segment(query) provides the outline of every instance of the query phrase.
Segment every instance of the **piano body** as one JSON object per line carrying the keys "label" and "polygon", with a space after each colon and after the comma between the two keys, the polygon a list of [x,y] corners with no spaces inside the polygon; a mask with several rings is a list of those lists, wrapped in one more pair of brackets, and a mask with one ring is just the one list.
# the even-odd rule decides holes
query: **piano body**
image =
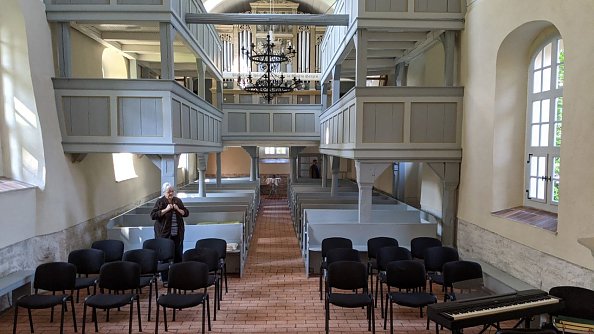
{"label": "piano body", "polygon": [[455,333],[459,333],[462,328],[493,324],[502,321],[517,319],[528,319],[535,315],[547,313],[554,313],[561,310],[564,305],[562,300],[547,293],[541,290],[534,289],[510,293],[457,301],[434,304],[428,306],[427,311],[428,319],[435,322],[436,326],[441,325]]}

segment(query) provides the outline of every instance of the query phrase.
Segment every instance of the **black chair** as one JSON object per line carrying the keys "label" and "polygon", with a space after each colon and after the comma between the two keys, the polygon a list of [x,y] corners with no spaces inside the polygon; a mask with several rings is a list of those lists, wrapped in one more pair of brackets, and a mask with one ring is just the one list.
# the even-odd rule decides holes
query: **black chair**
{"label": "black chair", "polygon": [[[377,266],[377,253],[381,248],[386,247],[395,246],[399,246],[398,242],[395,238],[387,237],[376,237],[368,239],[367,243],[368,269],[368,274],[370,277],[370,282],[371,294],[374,295],[373,277],[374,271],[378,273]],[[376,296],[376,302],[377,300],[377,294]]]}
{"label": "black chair", "polygon": [[[414,260],[403,260],[401,261],[394,261],[389,263],[386,268],[386,284],[388,288],[386,296],[386,307],[384,311],[384,329],[386,329],[388,306],[389,303],[390,307],[390,333],[393,334],[393,303],[403,306],[416,308],[417,306],[420,310],[420,317],[423,317],[423,307],[437,302],[437,298],[432,294],[425,291],[426,273],[422,263]],[[401,290],[397,292],[390,291],[392,287]],[[429,329],[429,319],[427,319],[427,329]]]}
{"label": "black chair", "polygon": [[432,247],[437,247],[442,246],[442,242],[439,239],[431,237],[416,237],[411,240],[411,251],[413,258],[424,259],[425,250]]}
{"label": "black chair", "polygon": [[453,261],[459,261],[459,256],[457,251],[455,248],[444,246],[438,246],[425,249],[424,260],[425,270],[426,270],[429,282],[430,293],[432,290],[432,282],[443,286],[443,275],[441,274],[443,266],[445,263]]}
{"label": "black chair", "polygon": [[209,273],[208,282],[208,286],[214,286],[215,291],[213,319],[215,322],[217,310],[220,310],[220,300],[219,300],[221,288],[221,268],[218,254],[216,250],[209,248],[196,248],[194,249],[190,249],[184,252],[182,258],[184,262],[192,261],[204,263],[207,265]]}
{"label": "black chair", "polygon": [[157,255],[158,265],[157,271],[161,274],[162,281],[164,284],[167,280],[167,276],[169,269],[170,264],[173,263],[175,254],[175,244],[173,240],[166,238],[156,238],[154,239],[148,239],[143,242],[143,249],[150,249],[156,252]]}
{"label": "black chair", "polygon": [[[205,330],[205,305],[208,312],[208,324],[209,332],[211,329],[209,299],[207,291],[209,274],[208,267],[205,263],[191,261],[179,263],[170,265],[168,291],[166,295],[158,297],[157,306],[155,328],[155,333],[158,333],[159,317],[159,306],[163,307],[163,311],[165,330],[167,332],[167,321],[166,308],[172,308],[175,314],[175,309],[184,309],[202,304],[202,333],[204,334]],[[199,293],[193,293],[194,290],[203,290]]]}
{"label": "black chair", "polygon": [[483,287],[483,274],[481,265],[475,262],[459,260],[445,263],[442,270],[444,289],[445,287],[444,301],[458,299],[458,296],[454,293],[454,288],[461,290],[469,290],[469,296],[476,297],[484,296],[486,294],[480,293]]}
{"label": "black chair", "polygon": [[[95,326],[95,332],[98,332],[97,309],[108,310],[115,308],[119,308],[128,304],[130,305],[129,324],[129,333],[132,333],[133,304],[137,301],[137,310],[139,331],[142,332],[139,296],[136,292],[139,288],[141,268],[137,263],[125,261],[117,261],[104,264],[101,268],[98,284],[100,289],[100,294],[89,296],[85,299],[83,311],[83,328],[82,333],[85,333],[86,318],[87,306],[92,308],[92,315]],[[106,289],[114,294],[108,293],[104,293]],[[109,310],[108,312],[106,321],[109,321]],[[125,292],[130,289],[130,293]]]}
{"label": "black chair", "polygon": [[[224,277],[225,293],[229,292],[228,291],[227,273],[226,258],[227,244],[226,240],[222,239],[214,238],[204,238],[206,239],[201,239],[196,242],[195,248],[210,248],[216,250],[219,256],[222,273],[222,277]],[[219,293],[220,293],[219,300],[223,299],[222,298],[222,284]]]}
{"label": "black chair", "polygon": [[320,300],[322,300],[323,294],[323,287],[322,283],[325,276],[326,270],[328,266],[326,260],[327,252],[332,249],[339,248],[352,248],[352,241],[349,239],[341,237],[329,237],[331,238],[326,238],[322,240],[321,249],[321,254],[320,275],[319,282]]}
{"label": "black chair", "polygon": [[[99,273],[101,267],[104,263],[105,256],[102,250],[90,248],[92,249],[85,249],[75,250],[69,253],[68,258],[68,262],[74,264],[76,267],[77,277],[76,279],[75,290],[77,290],[76,302],[79,303],[79,294],[80,290],[86,288],[88,295],[91,295],[90,287],[93,287],[93,294],[96,294],[96,286],[97,276]],[[90,278],[89,275],[96,275]]]}
{"label": "black chair", "polygon": [[[141,268],[139,288],[141,289],[148,286],[149,290],[148,302],[149,302],[147,319],[150,321],[152,305],[152,298],[153,284],[155,291],[155,301],[158,296],[158,283],[157,285],[158,265],[157,256],[155,251],[148,249],[133,249],[135,250],[130,250],[124,253],[123,257],[123,261],[127,261],[137,263]],[[137,292],[140,294],[140,290]]]}
{"label": "black chair", "polygon": [[[336,248],[328,251],[326,258],[327,265],[331,265],[329,264],[340,261],[348,261],[361,262],[360,256],[358,250],[350,248]],[[324,282],[327,290],[327,277],[324,277]]]}
{"label": "black chair", "polygon": [[379,289],[380,301],[380,309],[383,310],[383,286],[385,283],[386,270],[387,264],[393,261],[406,260],[411,260],[412,258],[411,252],[407,249],[403,247],[394,246],[390,246],[381,248],[377,253],[377,258],[378,272],[376,281],[375,298],[375,306],[377,306],[377,294]]}
{"label": "black chair", "polygon": [[[31,309],[39,309],[50,308],[52,309],[50,321],[53,322],[53,310],[54,306],[61,305],[60,333],[63,333],[64,314],[67,307],[67,301],[70,300],[72,313],[73,325],[76,333],[77,329],[74,302],[72,296],[75,288],[76,276],[76,268],[73,264],[62,262],[53,262],[40,265],[36,268],[33,285],[35,292],[34,294],[21,297],[15,303],[15,307],[13,327],[13,333],[16,333],[17,328],[18,308],[20,307],[28,309],[29,322],[31,333],[34,332]],[[38,294],[39,289],[52,292],[52,295]],[[55,295],[56,292],[61,292],[61,295]],[[66,294],[65,291],[70,291],[70,295]]]}
{"label": "black chair", "polygon": [[594,320],[594,291],[589,289],[575,286],[558,286],[550,289],[549,294],[556,297],[563,299],[564,303],[564,308],[560,311],[551,315],[560,316],[566,316],[570,317],[590,320]]}
{"label": "black chair", "polygon": [[101,240],[93,242],[91,248],[96,249],[102,250],[105,255],[105,263],[117,261],[121,261],[124,251],[124,243],[120,240],[116,240],[109,239],[105,240]]}
{"label": "black chair", "polygon": [[[369,293],[368,286],[368,278],[366,265],[360,262],[352,261],[338,261],[328,265],[328,276],[325,306],[325,329],[327,334],[329,331],[330,305],[335,305],[341,307],[350,308],[367,307],[368,330],[375,334],[375,320],[373,296]],[[341,293],[336,292],[334,289],[341,290]],[[358,292],[360,288],[361,292]]]}

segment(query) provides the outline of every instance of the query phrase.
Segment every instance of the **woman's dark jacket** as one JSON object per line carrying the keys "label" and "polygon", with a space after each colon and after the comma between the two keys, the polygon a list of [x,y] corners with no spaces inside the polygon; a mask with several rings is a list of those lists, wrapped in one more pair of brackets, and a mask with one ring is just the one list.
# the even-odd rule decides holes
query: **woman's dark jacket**
{"label": "woman's dark jacket", "polygon": [[177,205],[185,213],[181,216],[177,210],[173,209],[164,214],[161,214],[161,210],[163,210],[167,207],[169,203],[166,197],[164,196],[157,200],[150,214],[152,220],[155,220],[154,229],[155,237],[159,237],[166,238],[170,237],[172,215],[177,214],[178,234],[181,240],[183,240],[185,228],[183,218],[189,216],[189,212],[180,199],[174,196],[171,203]]}

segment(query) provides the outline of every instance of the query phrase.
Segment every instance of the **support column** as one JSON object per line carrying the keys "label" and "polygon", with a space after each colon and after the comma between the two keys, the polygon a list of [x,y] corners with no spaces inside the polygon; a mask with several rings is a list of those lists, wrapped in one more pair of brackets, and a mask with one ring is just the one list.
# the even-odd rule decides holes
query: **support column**
{"label": "support column", "polygon": [[293,147],[289,147],[290,169],[290,182],[294,184],[297,180],[298,176],[298,159],[299,153],[306,147],[300,146],[291,146]]}
{"label": "support column", "polygon": [[129,79],[138,79],[138,69],[137,60],[135,59],[130,59],[128,60],[129,64]]}
{"label": "support column", "polygon": [[64,78],[70,78],[72,75],[72,62],[71,43],[70,24],[67,22],[58,22],[58,43],[57,47],[58,57],[59,77]]}
{"label": "support column", "polygon": [[221,178],[222,174],[222,169],[221,152],[217,152],[216,155],[216,167],[217,165],[216,180],[217,188],[220,188],[222,184]]}
{"label": "support column", "polygon": [[322,108],[322,112],[326,110],[328,107],[327,94],[328,94],[327,90],[328,90],[326,86],[322,80],[320,83],[320,97]]}
{"label": "support column", "polygon": [[250,181],[255,181],[257,178],[258,173],[257,166],[258,162],[257,157],[257,151],[258,147],[256,146],[242,146],[243,149],[250,155],[251,159],[250,177]]}
{"label": "support column", "polygon": [[154,165],[161,169],[161,184],[168,183],[175,187],[178,185],[177,174],[177,167],[179,160],[180,154],[176,154],[174,155],[147,155],[151,160]]}
{"label": "support column", "polygon": [[442,182],[442,243],[447,246],[451,246],[455,247],[457,243],[457,210],[458,198],[457,200],[460,171],[460,163],[456,162],[449,162],[445,163],[426,163],[440,178]]}
{"label": "support column", "polygon": [[336,103],[340,98],[340,89],[341,69],[341,65],[338,65],[338,64],[334,66],[333,71],[333,77],[331,82],[332,90],[332,104]]}
{"label": "support column", "polygon": [[367,31],[363,29],[358,29],[355,38],[356,58],[355,77],[355,87],[366,87],[367,75]]}
{"label": "support column", "polygon": [[332,159],[332,172],[331,193],[331,197],[337,196],[336,195],[338,191],[339,181],[340,161],[340,157],[333,156]]}
{"label": "support column", "polygon": [[358,204],[359,208],[358,212],[359,216],[359,223],[371,223],[372,205],[372,191],[375,180],[386,168],[390,166],[391,162],[367,162],[360,160],[356,160],[355,162],[357,181],[359,188],[359,200]]}
{"label": "support column", "polygon": [[328,186],[327,183],[328,163],[328,156],[323,154],[321,158],[321,171],[320,175],[321,179],[321,185],[324,189],[325,188]]}
{"label": "support column", "polygon": [[443,34],[439,36],[443,44],[445,57],[444,62],[444,85],[447,87],[451,87],[454,85],[455,63],[455,41],[456,31],[447,30]]}
{"label": "support column", "polygon": [[408,64],[404,63],[398,63],[396,66],[396,85],[399,86],[407,86],[407,84]]}
{"label": "support column", "polygon": [[216,102],[215,106],[220,110],[222,110],[223,98],[223,82],[217,80],[216,83]]}
{"label": "support column", "polygon": [[205,89],[206,71],[203,61],[199,58],[196,58],[197,76],[197,95],[203,99],[205,99],[206,93]]}
{"label": "support column", "polygon": [[208,154],[206,153],[200,153],[202,154],[197,154],[198,161],[197,162],[199,174],[198,191],[198,196],[201,197],[206,197],[206,188],[205,181],[206,171],[208,159]]}
{"label": "support column", "polygon": [[173,42],[175,38],[175,30],[171,23],[161,22],[160,25],[160,43],[161,65],[161,79],[174,80],[174,51]]}

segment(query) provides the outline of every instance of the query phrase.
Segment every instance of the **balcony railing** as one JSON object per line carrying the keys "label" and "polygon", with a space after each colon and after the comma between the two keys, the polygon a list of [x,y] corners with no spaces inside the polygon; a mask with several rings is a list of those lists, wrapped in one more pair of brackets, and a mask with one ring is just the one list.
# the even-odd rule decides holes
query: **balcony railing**
{"label": "balcony railing", "polygon": [[145,154],[168,154],[198,152],[209,152],[221,146],[221,131],[223,114],[207,102],[189,91],[174,81],[164,80],[79,79],[53,79],[55,94],[64,150],[68,153],[125,152]]}
{"label": "balcony railing", "polygon": [[373,157],[422,159],[426,158],[457,159],[461,158],[461,131],[463,87],[363,87],[352,89],[320,116],[321,127],[320,148],[331,150],[347,150],[353,152],[353,157],[363,153],[368,157]]}

